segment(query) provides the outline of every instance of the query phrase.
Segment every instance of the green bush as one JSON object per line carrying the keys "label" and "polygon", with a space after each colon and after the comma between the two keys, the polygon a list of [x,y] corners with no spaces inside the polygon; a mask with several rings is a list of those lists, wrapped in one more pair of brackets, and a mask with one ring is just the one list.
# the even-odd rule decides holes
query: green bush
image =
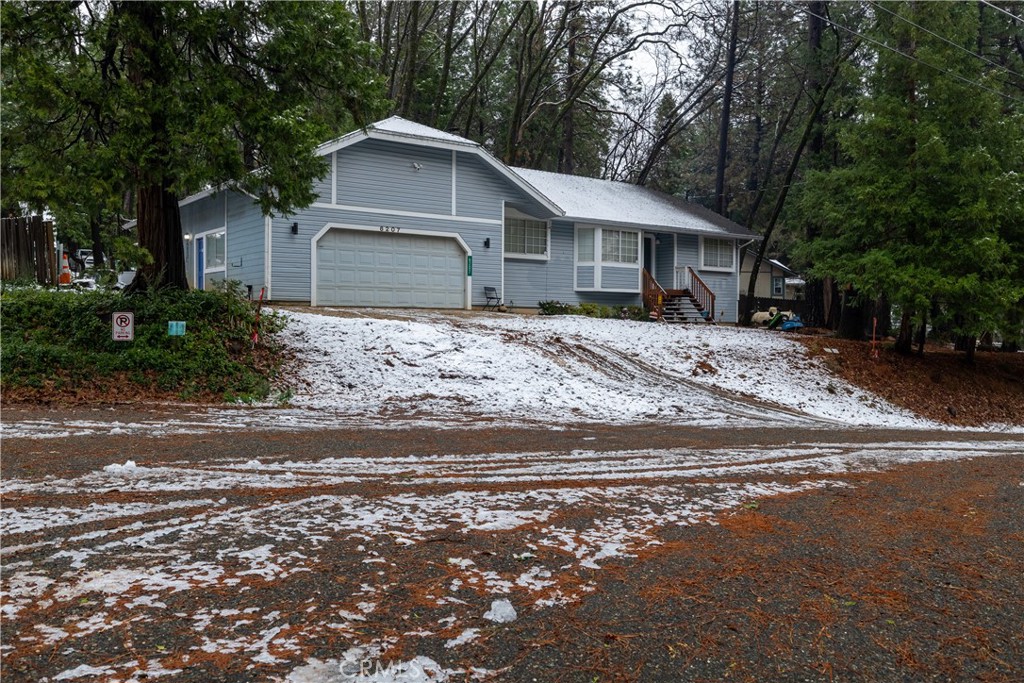
{"label": "green bush", "polygon": [[[5,390],[19,387],[112,388],[122,381],[187,397],[213,394],[227,398],[253,399],[266,397],[270,389],[269,378],[281,363],[274,334],[283,328],[283,318],[264,312],[257,324],[255,306],[242,295],[239,287],[232,286],[216,291],[158,291],[131,295],[101,290],[84,292],[7,288],[2,292],[2,338],[0,383]],[[129,342],[112,341],[111,315],[123,311],[134,312],[135,339]],[[168,321],[186,321],[185,337],[168,336]],[[260,344],[253,346],[250,335],[258,325]]]}
{"label": "green bush", "polygon": [[539,311],[540,315],[581,315],[589,317],[610,319],[615,318],[634,320],[648,320],[647,312],[642,306],[634,305],[620,307],[608,306],[592,303],[583,303],[577,306],[552,300],[538,302]]}

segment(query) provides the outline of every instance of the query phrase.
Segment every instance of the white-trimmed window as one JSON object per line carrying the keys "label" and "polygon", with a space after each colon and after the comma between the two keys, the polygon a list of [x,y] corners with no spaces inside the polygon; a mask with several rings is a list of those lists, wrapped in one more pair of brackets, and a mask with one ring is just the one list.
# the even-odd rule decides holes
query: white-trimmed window
{"label": "white-trimmed window", "polygon": [[627,231],[603,229],[601,247],[602,261],[608,263],[620,263],[635,264],[639,262],[639,233]]}
{"label": "white-trimmed window", "polygon": [[224,231],[205,235],[205,272],[221,270],[225,269],[226,259],[226,236]]}
{"label": "white-trimmed window", "polygon": [[772,276],[771,280],[772,284],[772,294],[773,298],[782,298],[785,294],[785,278],[778,276]]}
{"label": "white-trimmed window", "polygon": [[701,270],[708,270],[732,272],[735,268],[735,246],[733,240],[704,237],[701,240]]}
{"label": "white-trimmed window", "polygon": [[595,262],[595,228],[578,228],[576,232],[577,242],[577,262],[590,264]]}
{"label": "white-trimmed window", "polygon": [[194,241],[195,255],[196,286],[201,289],[210,289],[215,283],[226,279],[226,231],[223,228],[198,235]]}
{"label": "white-trimmed window", "polygon": [[504,229],[504,252],[506,256],[518,258],[547,259],[549,255],[549,230],[546,221],[516,217],[506,217]]}

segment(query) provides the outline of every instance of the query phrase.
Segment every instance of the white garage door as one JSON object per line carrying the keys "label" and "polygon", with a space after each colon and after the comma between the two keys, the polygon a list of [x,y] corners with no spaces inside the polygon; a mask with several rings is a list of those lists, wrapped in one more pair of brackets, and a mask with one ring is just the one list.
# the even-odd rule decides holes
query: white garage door
{"label": "white garage door", "polygon": [[331,229],[317,243],[316,302],[320,305],[392,307],[465,308],[466,254],[454,239],[434,236],[338,229]]}

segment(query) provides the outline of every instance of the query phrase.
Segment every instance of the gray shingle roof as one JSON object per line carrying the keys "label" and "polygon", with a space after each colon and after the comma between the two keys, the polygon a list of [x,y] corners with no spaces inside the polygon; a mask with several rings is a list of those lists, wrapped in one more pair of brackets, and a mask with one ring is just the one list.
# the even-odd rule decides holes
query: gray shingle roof
{"label": "gray shingle roof", "polygon": [[701,206],[688,203],[676,197],[644,187],[625,183],[518,168],[512,168],[514,172],[564,210],[567,219],[641,227],[649,229],[661,229],[666,232],[687,232],[752,238],[757,237],[742,226]]}

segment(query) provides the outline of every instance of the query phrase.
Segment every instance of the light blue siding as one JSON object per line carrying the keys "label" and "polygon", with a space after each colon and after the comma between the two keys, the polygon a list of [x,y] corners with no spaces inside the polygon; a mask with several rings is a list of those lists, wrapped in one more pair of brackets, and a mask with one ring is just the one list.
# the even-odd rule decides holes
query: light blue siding
{"label": "light blue siding", "polygon": [[661,242],[656,246],[655,255],[655,270],[654,277],[664,288],[672,288],[674,280],[674,234],[657,233],[656,237]]}
{"label": "light blue siding", "polygon": [[[550,262],[536,262],[507,259],[505,265],[506,301],[514,301],[516,306],[531,307],[540,301],[552,300],[570,304],[593,303],[616,306],[640,304],[640,294],[585,291],[573,290],[573,269],[575,265],[574,223],[555,219],[552,223]],[[613,267],[611,277],[612,285],[602,282],[603,287],[607,289],[618,283],[623,270],[632,273],[632,280],[622,288],[638,289],[638,271],[634,268],[628,269]],[[594,265],[577,267],[577,285],[581,288],[594,287]]]}
{"label": "light blue siding", "polygon": [[681,234],[677,236],[676,244],[677,246],[677,266],[679,271],[684,271],[687,266],[698,269],[698,237],[695,235],[685,235]]}
{"label": "light blue siding", "polygon": [[313,185],[313,191],[317,194],[319,202],[329,203],[332,201],[331,182],[333,170],[332,165],[332,155],[328,155],[326,159],[328,163],[328,169],[327,173],[324,177],[314,180]]}
{"label": "light blue siding", "polygon": [[258,298],[260,290],[264,285],[265,241],[265,221],[257,204],[250,198],[242,194],[231,192],[227,197],[228,220],[227,225],[227,279],[241,282],[244,287],[248,285],[252,286],[253,297]]}
{"label": "light blue siding", "polygon": [[577,286],[582,289],[590,289],[594,287],[595,280],[594,278],[595,270],[594,266],[577,266]]}
{"label": "light blue siding", "polygon": [[225,200],[226,192],[219,192],[181,207],[180,212],[183,236],[189,237],[184,242],[186,272],[190,286],[195,287],[194,277],[195,271],[195,235],[208,231],[225,227]]}
{"label": "light blue siding", "polygon": [[551,217],[551,212],[533,199],[517,186],[476,155],[458,152],[456,164],[456,213],[460,216],[502,219],[502,204],[495,205],[494,198],[500,198],[511,207],[536,218],[543,219]]}
{"label": "light blue siding", "polygon": [[506,302],[512,301],[519,307],[531,307],[542,301],[552,300],[576,304],[579,300],[573,288],[574,243],[572,222],[556,221],[551,222],[550,253],[550,261],[536,261],[513,259],[505,259],[505,289],[504,298]]}
{"label": "light blue siding", "polygon": [[337,204],[405,211],[451,215],[452,177],[450,151],[376,140],[365,140],[338,151],[337,165],[338,175]]}
{"label": "light blue siding", "polygon": [[677,253],[678,263],[676,287],[686,287],[686,267],[693,268],[716,296],[715,309],[716,319],[720,322],[737,322],[739,272],[727,273],[701,270],[699,262],[699,237],[695,235],[677,235]]}
{"label": "light blue siding", "polygon": [[606,265],[602,267],[601,278],[601,288],[604,290],[628,290],[639,291],[640,287],[640,277],[638,268],[631,268]]}
{"label": "light blue siding", "polygon": [[737,319],[738,296],[737,289],[737,281],[738,275],[734,273],[723,273],[699,272],[700,277],[715,294],[715,318],[720,322],[736,323]]}

